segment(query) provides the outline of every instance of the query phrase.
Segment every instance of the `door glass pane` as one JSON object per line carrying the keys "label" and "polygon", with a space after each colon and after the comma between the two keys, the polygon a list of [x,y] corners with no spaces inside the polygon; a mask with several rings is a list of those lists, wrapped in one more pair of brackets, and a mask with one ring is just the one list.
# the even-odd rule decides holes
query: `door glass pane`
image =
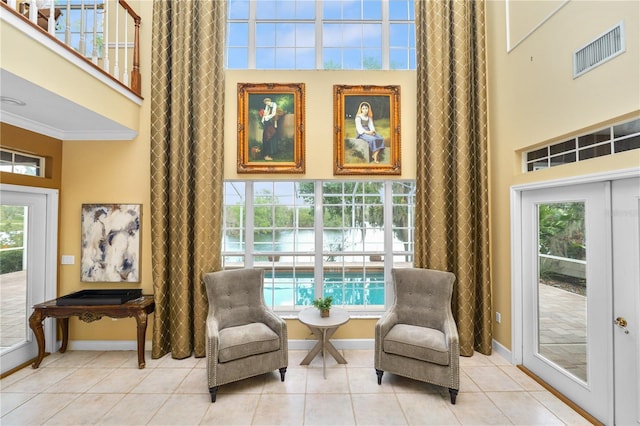
{"label": "door glass pane", "polygon": [[4,352],[23,343],[27,338],[27,292],[26,249],[25,245],[28,207],[23,206],[1,205],[0,210],[0,352]]}
{"label": "door glass pane", "polygon": [[586,382],[587,378],[587,298],[585,222],[584,218],[585,206],[584,202],[538,204],[538,244],[539,248],[538,289],[538,353],[569,373]]}

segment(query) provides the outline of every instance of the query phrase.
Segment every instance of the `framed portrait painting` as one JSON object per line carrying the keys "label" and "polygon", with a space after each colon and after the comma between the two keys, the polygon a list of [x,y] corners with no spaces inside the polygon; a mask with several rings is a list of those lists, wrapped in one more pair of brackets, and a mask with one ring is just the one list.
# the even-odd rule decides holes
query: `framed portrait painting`
{"label": "framed portrait painting", "polygon": [[237,173],[305,173],[304,118],[305,87],[303,83],[282,84],[274,83],[255,84],[251,83],[238,83],[238,130]]}
{"label": "framed portrait painting", "polygon": [[400,86],[354,86],[334,85],[334,175],[356,175],[360,174],[377,175],[401,175],[400,152]]}
{"label": "framed portrait painting", "polygon": [[81,282],[140,282],[141,218],[141,204],[83,204],[81,220]]}

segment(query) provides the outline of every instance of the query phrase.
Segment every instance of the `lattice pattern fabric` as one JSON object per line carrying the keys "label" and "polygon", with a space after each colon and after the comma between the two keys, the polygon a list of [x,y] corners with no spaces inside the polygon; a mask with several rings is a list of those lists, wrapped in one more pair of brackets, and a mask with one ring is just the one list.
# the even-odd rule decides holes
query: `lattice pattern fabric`
{"label": "lattice pattern fabric", "polygon": [[158,358],[170,351],[175,359],[191,356],[204,357],[206,351],[205,324],[208,306],[203,274],[221,269],[221,244],[223,189],[223,146],[224,62],[226,1],[154,1],[151,104],[151,214],[153,280],[156,303],[154,319],[152,357]]}
{"label": "lattice pattern fabric", "polygon": [[459,332],[461,354],[469,356],[476,350],[485,354],[491,354],[491,292],[489,246],[487,129],[484,1],[417,0],[415,13],[417,58],[417,180],[415,223],[415,267],[452,271],[457,277],[453,298],[453,308]]}

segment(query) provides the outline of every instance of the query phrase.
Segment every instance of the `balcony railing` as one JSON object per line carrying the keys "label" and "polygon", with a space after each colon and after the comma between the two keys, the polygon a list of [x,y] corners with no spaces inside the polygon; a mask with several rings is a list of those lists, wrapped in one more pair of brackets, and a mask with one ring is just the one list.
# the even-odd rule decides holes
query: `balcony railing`
{"label": "balcony railing", "polygon": [[125,0],[32,0],[28,1],[10,0],[1,0],[25,19],[37,26],[81,56],[96,67],[124,85],[137,95],[141,96],[141,84],[139,38],[140,17]]}

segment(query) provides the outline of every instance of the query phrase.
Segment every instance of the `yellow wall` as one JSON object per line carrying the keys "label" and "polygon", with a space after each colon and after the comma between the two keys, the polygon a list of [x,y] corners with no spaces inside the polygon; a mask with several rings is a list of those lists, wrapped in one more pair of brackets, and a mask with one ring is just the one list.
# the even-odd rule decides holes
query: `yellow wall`
{"label": "yellow wall", "polygon": [[[524,16],[547,16],[540,12],[540,1],[511,1],[510,6],[516,8],[514,16],[506,17],[505,1],[487,1],[487,43],[488,47],[490,156],[493,295],[494,309],[502,314],[501,324],[494,324],[494,339],[511,349],[511,303],[510,208],[509,189],[513,185],[629,168],[640,166],[640,152],[636,150],[526,174],[522,174],[520,152],[594,130],[616,122],[640,116],[640,64],[639,47],[640,3],[629,1],[573,1],[567,3],[512,50],[507,52],[507,21],[511,26]],[[624,21],[627,45],[625,53],[574,80],[572,76],[572,53],[621,22]],[[539,22],[527,22],[528,29],[535,28]],[[556,6],[561,2],[550,2],[546,6]]]}
{"label": "yellow wall", "polygon": [[[361,71],[230,71],[226,72],[225,89],[225,179],[333,179],[333,85],[400,85],[401,157],[402,175],[393,178],[415,179],[415,144],[416,130],[415,126],[416,84],[415,71],[378,71],[367,74]],[[237,174],[236,160],[237,144],[237,83],[305,83],[306,101],[305,115],[306,171],[305,175],[294,175],[272,174],[265,175],[253,174]],[[353,179],[375,179],[375,176],[364,176]],[[351,177],[340,176],[343,180]],[[386,177],[378,176],[381,180]]]}
{"label": "yellow wall", "polygon": [[[81,236],[80,231],[81,205],[87,203],[142,203],[142,223],[141,282],[139,286],[145,294],[153,294],[151,269],[150,206],[150,90],[151,45],[140,49],[142,77],[142,96],[145,100],[141,107],[137,107],[130,120],[141,123],[136,127],[139,131],[137,138],[131,141],[63,141],[63,175],[60,202],[60,241],[59,254],[75,256],[75,265],[59,265],[59,296],[83,289],[106,288],[132,288],[137,285],[120,284],[80,283]],[[116,319],[104,318],[98,322],[85,323],[73,318],[70,322],[70,340],[136,340],[136,324],[134,318]],[[153,2],[142,1],[133,6],[142,18],[140,40],[151,40]],[[123,102],[104,102],[104,116],[116,117]],[[153,319],[153,315],[148,319],[147,339],[151,338]],[[75,82],[69,81],[59,91],[74,90]]]}
{"label": "yellow wall", "polygon": [[38,134],[4,123],[0,123],[0,146],[7,149],[38,156],[45,158],[45,177],[38,177],[0,172],[0,182],[7,184],[40,187],[55,189],[60,189],[61,182],[62,160],[62,141]]}

